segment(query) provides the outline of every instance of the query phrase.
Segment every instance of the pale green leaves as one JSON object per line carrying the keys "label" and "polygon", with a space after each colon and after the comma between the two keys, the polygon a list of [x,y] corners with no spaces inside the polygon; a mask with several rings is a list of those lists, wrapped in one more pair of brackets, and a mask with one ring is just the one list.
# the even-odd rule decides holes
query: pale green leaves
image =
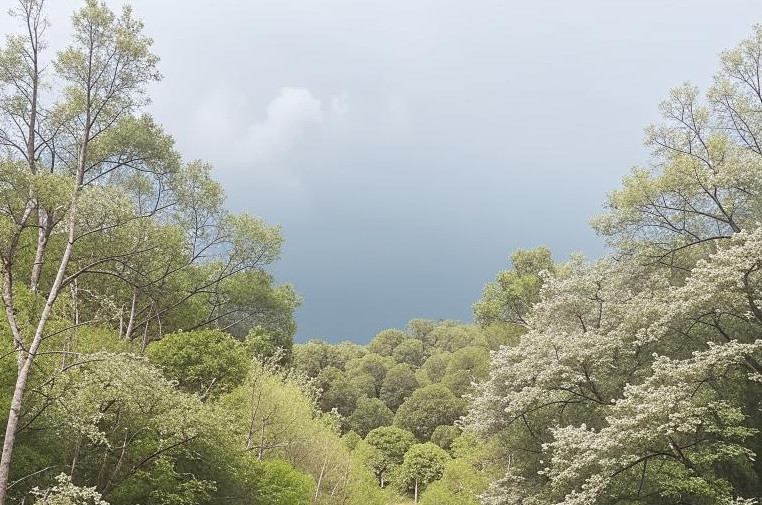
{"label": "pale green leaves", "polygon": [[482,299],[477,302],[473,307],[476,320],[485,325],[495,322],[519,324],[526,324],[524,317],[533,303],[537,301],[543,281],[541,273],[546,271],[553,272],[554,264],[549,249],[541,247],[533,250],[520,250],[513,253],[510,258],[513,269],[499,272],[494,281],[485,286]]}
{"label": "pale green leaves", "polygon": [[72,19],[74,31],[72,45],[59,54],[55,62],[55,69],[62,78],[69,83],[66,89],[67,103],[63,106],[68,109],[72,119],[77,118],[88,130],[95,125],[94,132],[98,131],[148,101],[143,96],[147,84],[161,78],[155,67],[159,59],[151,53],[152,40],[142,34],[142,23],[132,17],[131,9],[125,8],[118,17],[103,3],[96,0],[87,0],[85,7],[76,12]]}
{"label": "pale green leaves", "polygon": [[398,467],[394,473],[395,482],[401,490],[409,492],[417,488],[419,492],[429,484],[441,478],[445,468],[446,463],[450,460],[450,456],[442,449],[433,443],[428,442],[421,444],[415,444],[405,453],[402,464]]}
{"label": "pale green leaves", "polygon": [[761,93],[758,76],[762,46],[762,28],[755,26],[753,35],[734,49],[723,53],[721,60],[722,67],[704,101],[697,87],[686,84],[674,90],[660,108],[666,122],[646,129],[646,143],[654,149],[654,169],[637,169],[623,181],[623,188],[611,194],[607,203],[608,211],[592,223],[602,235],[611,237],[611,241],[622,253],[639,255],[682,269],[689,269],[699,256],[715,249],[718,241],[753,225],[759,219],[762,172],[762,134]]}

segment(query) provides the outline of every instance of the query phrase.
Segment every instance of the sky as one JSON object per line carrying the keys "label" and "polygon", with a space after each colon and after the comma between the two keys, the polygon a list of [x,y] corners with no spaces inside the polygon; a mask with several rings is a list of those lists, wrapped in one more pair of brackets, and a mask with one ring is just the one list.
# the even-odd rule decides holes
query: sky
{"label": "sky", "polygon": [[[558,261],[579,250],[592,259],[605,253],[605,245],[587,224],[602,208],[605,198],[631,168],[649,161],[642,128],[659,120],[658,103],[685,80],[705,88],[716,71],[719,53],[749,35],[753,23],[762,22],[762,3],[757,0],[264,0],[135,0],[131,3],[154,42],[164,80],[151,87],[151,112],[173,137],[184,158],[209,160],[226,190],[230,209],[249,212],[281,225],[286,241],[281,259],[271,269],[278,281],[292,283],[305,301],[297,314],[298,342],[313,338],[366,342],[381,329],[404,326],[412,318],[472,320],[471,307],[495,273],[507,267],[512,250],[547,245]],[[51,47],[65,39],[70,12],[80,3],[73,0],[50,0]],[[108,0],[116,8],[123,2]]]}

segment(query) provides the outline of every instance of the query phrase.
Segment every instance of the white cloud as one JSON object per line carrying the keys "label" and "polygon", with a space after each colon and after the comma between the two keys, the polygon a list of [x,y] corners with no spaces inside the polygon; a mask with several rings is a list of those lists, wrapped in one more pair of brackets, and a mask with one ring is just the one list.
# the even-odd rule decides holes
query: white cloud
{"label": "white cloud", "polygon": [[330,97],[325,103],[315,96],[309,89],[300,87],[283,87],[264,109],[264,118],[250,97],[233,87],[219,87],[206,95],[193,112],[190,125],[190,141],[188,146],[184,146],[184,152],[196,157],[212,160],[215,164],[224,165],[257,167],[269,171],[280,169],[281,158],[299,149],[299,144],[317,127],[329,128],[332,120],[347,113],[346,93],[341,93]]}
{"label": "white cloud", "polygon": [[309,129],[323,122],[326,114],[322,103],[307,88],[299,88],[283,87],[277,96],[268,104],[264,120],[254,124],[249,127],[243,139],[244,150],[249,154],[252,161],[261,163],[268,162],[290,150],[302,139]]}

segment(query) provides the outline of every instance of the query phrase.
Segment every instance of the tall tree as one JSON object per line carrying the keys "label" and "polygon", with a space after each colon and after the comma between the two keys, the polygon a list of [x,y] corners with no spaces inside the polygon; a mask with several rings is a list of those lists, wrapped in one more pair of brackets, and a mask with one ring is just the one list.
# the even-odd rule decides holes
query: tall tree
{"label": "tall tree", "polygon": [[616,254],[591,263],[576,257],[545,275],[538,297],[523,318],[527,331],[515,346],[504,346],[492,354],[490,377],[481,387],[465,425],[483,435],[496,435],[505,447],[505,475],[481,497],[485,504],[554,503],[568,504],[625,502],[634,504],[751,503],[747,498],[759,496],[762,468],[756,457],[762,450],[759,425],[762,300],[762,230],[760,226],[762,153],[756,140],[761,137],[759,76],[762,72],[762,26],[737,48],[721,55],[722,67],[704,102],[696,89],[688,85],[676,89],[661,107],[666,123],[647,129],[647,143],[654,149],[655,161],[650,169],[636,169],[609,198],[607,212],[594,222],[598,231],[610,238]]}
{"label": "tall tree", "polygon": [[[160,77],[150,40],[127,6],[117,15],[102,2],[87,0],[72,18],[73,31],[70,45],[58,54],[48,66],[43,59],[45,20],[42,0],[19,0],[13,14],[21,21],[23,36],[11,36],[0,54],[0,202],[0,277],[3,306],[15,352],[17,371],[0,460],[0,505],[5,502],[16,435],[24,405],[30,375],[41,352],[68,353],[65,349],[44,349],[49,338],[96,321],[117,326],[128,339],[140,334],[144,349],[152,334],[161,335],[176,308],[193,303],[205,314],[192,320],[195,328],[214,325],[216,321],[236,322],[241,313],[252,311],[233,298],[227,280],[256,271],[278,257],[282,241],[278,230],[249,215],[232,215],[224,210],[222,189],[210,177],[210,168],[202,163],[181,164],[171,139],[142,109],[149,101],[145,88]],[[289,313],[295,299],[287,292],[273,295],[273,312]],[[69,311],[71,324],[51,329],[50,323],[56,311]]]}

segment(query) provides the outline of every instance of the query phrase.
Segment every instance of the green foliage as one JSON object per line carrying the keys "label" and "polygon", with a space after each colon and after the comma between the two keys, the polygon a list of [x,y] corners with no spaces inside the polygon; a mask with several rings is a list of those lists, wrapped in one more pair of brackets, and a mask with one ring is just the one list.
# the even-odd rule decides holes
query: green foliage
{"label": "green foliage", "polygon": [[423,363],[425,356],[424,345],[422,341],[415,339],[409,338],[404,340],[395,347],[392,353],[392,356],[395,362],[410,365],[414,367],[418,367]]}
{"label": "green foliage", "polygon": [[[29,128],[0,129],[0,142],[8,148],[0,157],[0,254],[6,322],[0,328],[0,350],[9,358],[0,364],[0,406],[10,413],[9,438],[14,444],[8,501],[58,505],[191,505],[308,504],[383,505],[399,501],[386,483],[431,505],[716,504],[751,505],[762,492],[762,338],[762,101],[759,83],[762,27],[721,57],[721,68],[705,98],[690,84],[675,89],[660,107],[666,123],[647,128],[647,142],[656,157],[648,168],[636,168],[608,198],[605,213],[594,221],[595,230],[607,237],[615,253],[592,262],[578,255],[556,264],[547,248],[515,251],[473,307],[477,324],[414,319],[405,330],[381,330],[368,345],[313,341],[294,346],[294,311],[301,301],[290,285],[278,285],[265,267],[279,258],[284,240],[279,229],[254,216],[225,211],[223,190],[204,161],[184,163],[171,138],[144,110],[149,85],[159,77],[151,41],[129,7],[115,14],[102,1],[86,0],[73,17],[73,39],[42,75],[37,67],[38,50],[45,49],[42,1],[21,0],[12,15],[26,25],[0,49],[0,122]],[[20,409],[10,409],[13,391],[23,399]]]}
{"label": "green foliage", "polygon": [[474,305],[474,313],[477,321],[483,324],[489,324],[495,322],[526,324],[525,316],[533,304],[538,300],[543,282],[542,272],[554,273],[554,263],[549,249],[544,247],[531,250],[519,250],[510,255],[512,269],[499,272],[494,281],[486,285],[484,289],[483,298]]}
{"label": "green foliage", "polygon": [[337,345],[333,345],[317,340],[311,340],[306,343],[294,346],[293,367],[303,373],[310,377],[317,377],[320,372],[326,367],[331,366],[346,371],[346,365],[351,361],[361,358],[369,352],[364,347],[350,342],[343,342]]}
{"label": "green foliage", "polygon": [[402,491],[419,493],[431,483],[437,480],[442,476],[446,463],[450,460],[450,456],[441,448],[435,444],[428,442],[411,446],[404,456],[403,462],[394,473],[395,485]]}
{"label": "green foliage", "polygon": [[249,331],[244,343],[247,353],[262,362],[274,360],[279,365],[284,366],[290,361],[293,344],[293,340],[290,336],[266,330],[259,325]]}
{"label": "green foliage", "polygon": [[441,425],[436,427],[431,437],[431,441],[442,448],[449,451],[453,443],[461,433],[461,431],[459,427],[451,425]]}
{"label": "green foliage", "polygon": [[342,439],[346,445],[350,450],[354,450],[363,439],[362,437],[355,432],[350,430],[349,432],[345,433],[342,437]]}
{"label": "green foliage", "polygon": [[434,350],[452,352],[467,346],[487,346],[487,341],[483,329],[477,325],[468,325],[459,323],[456,321],[444,321],[436,325],[434,329],[427,334],[424,341],[429,350],[428,354],[432,354]]}
{"label": "green foliage", "polygon": [[455,422],[459,417],[465,413],[465,401],[455,397],[449,389],[442,385],[433,384],[417,390],[400,406],[395,415],[394,424],[410,431],[420,440],[428,441],[436,428],[441,425],[449,425]]}
{"label": "green foliage", "polygon": [[348,419],[348,427],[362,437],[372,430],[379,427],[391,425],[395,414],[380,400],[376,398],[361,397],[357,402],[357,406]]}
{"label": "green foliage", "polygon": [[[387,505],[391,503],[387,494],[379,487],[377,482],[372,473],[363,466],[353,464],[350,468],[346,493],[346,498],[342,503],[349,505]],[[336,502],[329,502],[331,505]]]}
{"label": "green foliage", "polygon": [[415,442],[415,436],[409,431],[394,426],[378,427],[369,432],[365,438],[365,444],[360,450],[362,458],[377,477],[383,488],[390,472],[402,463],[404,455]]}
{"label": "green foliage", "polygon": [[503,346],[492,354],[490,376],[480,387],[464,425],[483,439],[497,442],[506,451],[502,478],[493,482],[481,496],[483,504],[556,503],[568,505],[600,503],[673,504],[748,503],[762,492],[760,418],[762,341],[758,338],[762,327],[761,293],[762,237],[758,211],[762,208],[762,151],[754,141],[761,131],[759,86],[748,77],[759,74],[762,27],[757,26],[752,37],[721,56],[722,67],[705,99],[689,84],[674,90],[661,108],[666,123],[647,128],[647,142],[656,156],[649,168],[637,168],[609,198],[606,213],[593,223],[598,231],[609,238],[616,254],[590,263],[577,256],[541,275],[541,290],[523,282],[518,267],[489,286],[476,308],[488,322],[510,296],[537,293],[532,306],[520,317],[527,330],[514,346]]}
{"label": "green foliage", "polygon": [[332,366],[328,366],[319,373],[314,384],[320,389],[319,405],[324,412],[329,412],[334,409],[343,416],[348,416],[354,412],[357,406],[358,399],[361,395],[361,391],[355,383],[350,379],[346,373],[339,369]]}
{"label": "green foliage", "polygon": [[486,489],[488,482],[486,476],[480,474],[466,461],[455,459],[446,462],[440,480],[433,482],[424,490],[419,503],[423,505],[479,505],[478,496]]}
{"label": "green foliage", "polygon": [[392,329],[388,329],[380,332],[375,336],[373,338],[368,346],[369,352],[383,356],[391,356],[396,348],[404,341],[408,339],[408,335],[403,331]]}
{"label": "green foliage", "polygon": [[211,395],[218,395],[230,390],[243,382],[248,370],[249,360],[243,347],[228,335],[218,330],[202,330],[204,331],[185,332],[166,335],[162,340],[152,343],[147,350],[149,359],[161,367],[168,378],[175,380],[182,389],[198,393],[205,397]]}
{"label": "green foliage", "polygon": [[393,362],[390,358],[381,356],[374,353],[370,353],[359,358],[353,359],[346,364],[347,372],[349,379],[365,394],[370,397],[379,397],[388,369],[392,366]]}
{"label": "green foliage", "polygon": [[446,371],[449,361],[451,357],[451,353],[447,351],[441,351],[433,354],[426,360],[420,370],[419,375],[421,382],[426,385],[440,383],[442,380]]}
{"label": "green foliage", "polygon": [[268,460],[262,466],[264,473],[254,489],[253,497],[256,503],[268,504],[273,503],[288,505],[308,505],[311,501],[314,491],[315,484],[312,478],[297,471],[287,462],[279,460]]}
{"label": "green foliage", "polygon": [[488,350],[482,347],[470,346],[458,350],[453,353],[448,361],[446,370],[442,380],[442,384],[449,388],[455,396],[462,397],[472,391],[472,383],[481,382],[487,378],[489,373],[489,354]]}
{"label": "green foliage", "polygon": [[419,386],[418,381],[412,368],[407,363],[401,363],[390,368],[385,377],[381,388],[379,397],[392,411],[396,411],[406,398],[412,394]]}

